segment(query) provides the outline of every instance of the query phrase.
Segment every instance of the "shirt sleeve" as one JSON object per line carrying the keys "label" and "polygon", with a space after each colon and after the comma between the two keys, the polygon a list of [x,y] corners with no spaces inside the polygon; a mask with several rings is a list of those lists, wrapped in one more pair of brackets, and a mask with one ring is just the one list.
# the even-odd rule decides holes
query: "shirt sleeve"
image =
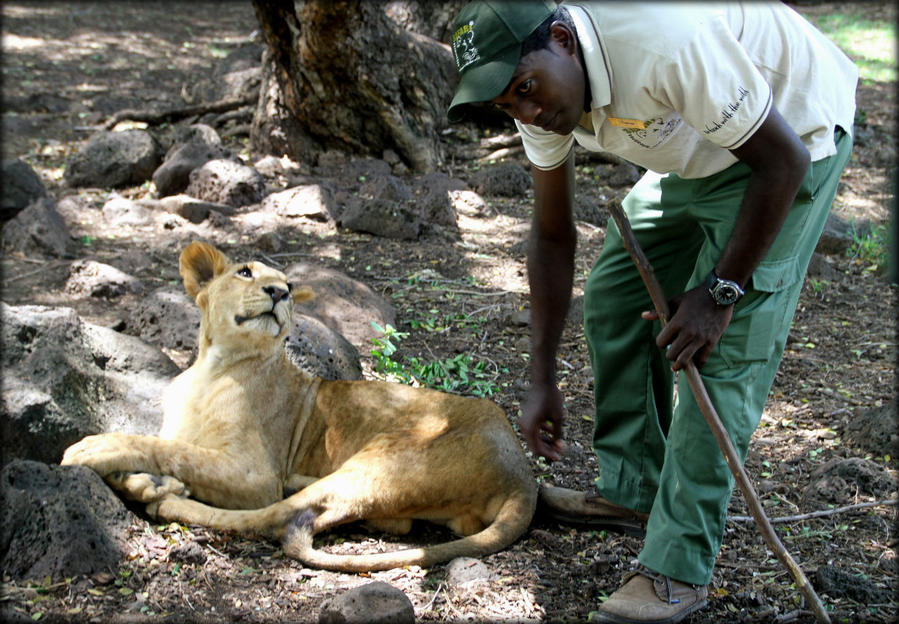
{"label": "shirt sleeve", "polygon": [[573,135],[561,135],[545,131],[537,127],[523,124],[516,119],[515,123],[520,133],[525,152],[532,165],[542,170],[554,169],[563,163],[569,154],[574,142]]}
{"label": "shirt sleeve", "polygon": [[670,98],[670,105],[704,138],[725,149],[736,149],[752,136],[766,118],[773,104],[772,90],[747,53],[721,17],[713,17],[707,23],[707,27],[695,29],[693,36],[659,70],[659,89]]}

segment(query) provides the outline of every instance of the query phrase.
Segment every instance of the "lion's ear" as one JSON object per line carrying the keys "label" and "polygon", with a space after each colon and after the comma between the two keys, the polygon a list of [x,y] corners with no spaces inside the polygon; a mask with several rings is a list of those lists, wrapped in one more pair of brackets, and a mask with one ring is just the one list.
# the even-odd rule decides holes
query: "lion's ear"
{"label": "lion's ear", "polygon": [[209,244],[198,242],[193,242],[181,252],[179,263],[179,271],[184,283],[185,288],[188,294],[195,298],[202,288],[216,276],[223,272],[228,267],[228,260],[224,254]]}
{"label": "lion's ear", "polygon": [[294,288],[291,292],[291,296],[294,303],[297,303],[310,300],[315,298],[315,294],[313,290],[309,287],[303,286],[304,287]]}

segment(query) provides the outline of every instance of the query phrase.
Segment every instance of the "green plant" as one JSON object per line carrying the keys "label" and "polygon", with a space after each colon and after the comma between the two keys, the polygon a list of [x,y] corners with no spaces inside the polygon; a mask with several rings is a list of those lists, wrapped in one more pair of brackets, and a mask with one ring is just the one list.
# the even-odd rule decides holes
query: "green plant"
{"label": "green plant", "polygon": [[427,315],[409,321],[409,324],[412,329],[422,329],[429,332],[443,332],[448,330],[453,327],[463,329],[469,327],[475,327],[484,322],[483,319],[474,318],[470,315],[466,314],[445,314],[440,317],[438,309],[429,309]]}
{"label": "green plant", "polygon": [[383,374],[387,380],[428,387],[447,392],[466,393],[481,397],[491,396],[498,390],[495,375],[489,372],[486,361],[474,360],[470,353],[462,353],[450,358],[426,362],[414,357],[404,356],[401,362],[394,358],[399,341],[408,336],[408,332],[401,332],[390,325],[383,327],[372,321],[372,326],[383,335],[372,339],[374,347],[370,352],[374,359],[376,372]]}
{"label": "green plant", "polygon": [[847,250],[847,255],[852,258],[856,258],[869,265],[870,270],[878,270],[887,266],[889,251],[888,233],[885,225],[874,226],[869,229],[860,232],[852,221],[850,233],[852,240]]}
{"label": "green plant", "polygon": [[812,278],[814,279],[810,279],[810,285],[815,296],[819,297],[823,299],[824,291],[824,281],[816,279]]}
{"label": "green plant", "polygon": [[492,375],[488,374],[486,361],[473,361],[471,355],[466,352],[447,359],[425,363],[420,362],[417,358],[408,358],[409,365],[412,369],[412,376],[419,380],[422,385],[448,392],[461,392],[466,391],[471,394],[482,397],[490,396],[496,392],[497,387]]}
{"label": "green plant", "polygon": [[411,382],[411,377],[401,364],[391,358],[396,353],[397,347],[395,343],[408,336],[407,332],[401,332],[389,324],[384,328],[372,320],[371,325],[384,336],[380,338],[371,338],[371,342],[376,346],[371,350],[371,354],[375,361],[375,371],[385,374],[388,379],[407,383]]}

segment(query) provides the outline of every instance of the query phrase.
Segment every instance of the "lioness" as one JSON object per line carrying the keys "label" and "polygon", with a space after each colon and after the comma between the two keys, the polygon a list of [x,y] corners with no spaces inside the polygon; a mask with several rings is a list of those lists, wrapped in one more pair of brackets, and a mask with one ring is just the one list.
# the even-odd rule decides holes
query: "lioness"
{"label": "lioness", "polygon": [[[180,255],[180,272],[186,289],[202,310],[197,361],[173,380],[164,397],[164,421],[158,437],[113,433],[89,436],[67,449],[61,463],[89,465],[125,496],[146,503],[148,512],[157,518],[282,538],[285,552],[311,566],[344,571],[372,571],[410,565],[427,566],[459,556],[480,556],[507,547],[527,529],[536,508],[537,486],[520,445],[502,409],[488,401],[376,381],[326,381],[301,371],[287,359],[284,343],[290,327],[292,302],[310,298],[308,289],[293,290],[282,273],[258,262],[230,264],[222,253],[208,244],[193,242]],[[415,518],[444,524],[465,537],[428,547],[377,554],[336,555],[312,548],[312,535],[342,523],[364,520],[380,529],[403,534]]]}

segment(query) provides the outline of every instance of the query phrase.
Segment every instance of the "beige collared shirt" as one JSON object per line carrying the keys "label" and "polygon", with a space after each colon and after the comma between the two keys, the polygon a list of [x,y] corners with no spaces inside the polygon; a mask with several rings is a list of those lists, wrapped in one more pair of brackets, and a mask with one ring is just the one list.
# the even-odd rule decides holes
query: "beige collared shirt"
{"label": "beige collared shirt", "polygon": [[583,52],[592,97],[590,115],[570,135],[559,135],[517,122],[528,158],[537,168],[550,169],[563,163],[575,141],[588,150],[611,152],[657,173],[673,172],[685,178],[701,178],[721,171],[738,161],[729,150],[739,147],[758,129],[774,105],[804,143],[815,161],[834,154],[833,131],[835,124],[852,133],[858,69],[833,43],[782,2],[713,3],[578,2],[565,4],[574,22]]}

